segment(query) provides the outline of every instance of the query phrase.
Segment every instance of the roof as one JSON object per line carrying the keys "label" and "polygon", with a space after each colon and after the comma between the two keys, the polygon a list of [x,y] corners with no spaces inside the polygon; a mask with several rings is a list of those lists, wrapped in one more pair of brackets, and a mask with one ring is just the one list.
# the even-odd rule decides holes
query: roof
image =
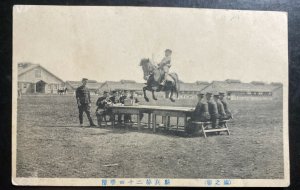
{"label": "roof", "polygon": [[260,81],[252,81],[251,84],[258,85],[265,85],[267,83]]}
{"label": "roof", "polygon": [[[87,87],[88,88],[93,90],[97,90],[103,83],[98,82],[94,80],[88,80],[86,85]],[[66,81],[66,83],[70,85],[73,89],[75,89],[82,85],[82,82],[80,81]]]}
{"label": "roof", "polygon": [[271,92],[276,88],[277,88],[276,86],[268,84],[262,85],[255,85],[251,83],[234,83],[223,81],[213,81],[212,84],[203,89],[202,92],[206,92],[210,91],[214,92],[227,91],[235,91],[254,92]]}
{"label": "roof", "polygon": [[38,67],[42,68],[44,70],[55,77],[56,78],[62,82],[64,82],[64,81],[49,71],[39,64],[27,63],[18,63],[18,76],[23,75],[23,74],[28,72]]}
{"label": "roof", "polygon": [[199,92],[203,89],[208,86],[208,84],[204,84],[190,83],[180,83],[180,91],[199,91]]}
{"label": "roof", "polygon": [[138,90],[142,90],[142,88],[146,85],[142,83],[133,82],[133,81],[128,82],[123,80],[120,81],[107,81],[102,84],[99,88],[99,90],[104,91],[121,90],[133,90],[137,91]]}

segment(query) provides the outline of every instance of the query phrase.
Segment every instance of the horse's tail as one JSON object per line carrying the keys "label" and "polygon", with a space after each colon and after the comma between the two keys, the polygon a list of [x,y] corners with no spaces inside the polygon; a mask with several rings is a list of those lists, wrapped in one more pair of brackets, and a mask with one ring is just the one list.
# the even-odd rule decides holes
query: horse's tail
{"label": "horse's tail", "polygon": [[174,87],[175,85],[175,87],[176,95],[178,99],[180,89],[179,78],[177,74],[178,73],[170,73],[170,76],[174,79],[175,83]]}

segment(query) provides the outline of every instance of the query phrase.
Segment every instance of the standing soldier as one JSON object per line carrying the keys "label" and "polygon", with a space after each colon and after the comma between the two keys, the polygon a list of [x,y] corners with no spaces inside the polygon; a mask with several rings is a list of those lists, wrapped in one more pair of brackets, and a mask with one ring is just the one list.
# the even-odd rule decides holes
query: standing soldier
{"label": "standing soldier", "polygon": [[234,118],[232,116],[232,114],[229,108],[229,105],[225,97],[225,93],[224,92],[220,92],[219,94],[220,96],[220,100],[224,107],[225,112],[226,114],[226,118],[224,119],[230,119]]}
{"label": "standing soldier", "polygon": [[208,108],[211,119],[212,124],[212,128],[216,128],[217,124],[218,115],[218,111],[216,102],[214,101],[212,97],[212,93],[208,92],[206,94],[207,104],[208,102]]}
{"label": "standing soldier", "polygon": [[162,79],[160,85],[164,86],[162,85],[164,85],[167,79],[171,80],[173,79],[169,79],[169,74],[168,76],[169,70],[169,69],[171,66],[171,60],[172,50],[168,49],[166,49],[165,52],[165,56],[162,60],[158,65],[159,69],[162,71],[163,71]]}
{"label": "standing soldier", "polygon": [[91,102],[90,98],[90,94],[89,90],[86,86],[87,82],[88,79],[84,78],[82,80],[82,85],[76,89],[76,98],[79,111],[79,118],[81,128],[83,125],[83,112],[85,112],[87,116],[90,123],[90,126],[96,126],[93,122],[93,121],[90,115]]}

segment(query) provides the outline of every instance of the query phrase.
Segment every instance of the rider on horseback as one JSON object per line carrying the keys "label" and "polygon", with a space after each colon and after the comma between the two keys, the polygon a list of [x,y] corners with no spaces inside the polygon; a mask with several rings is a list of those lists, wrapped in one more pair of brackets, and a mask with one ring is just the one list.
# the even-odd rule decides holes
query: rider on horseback
{"label": "rider on horseback", "polygon": [[165,56],[162,60],[158,65],[158,67],[162,72],[163,73],[161,78],[161,82],[160,85],[164,86],[166,81],[170,80],[169,77],[169,69],[171,66],[171,60],[172,50],[168,49],[166,49],[165,52]]}

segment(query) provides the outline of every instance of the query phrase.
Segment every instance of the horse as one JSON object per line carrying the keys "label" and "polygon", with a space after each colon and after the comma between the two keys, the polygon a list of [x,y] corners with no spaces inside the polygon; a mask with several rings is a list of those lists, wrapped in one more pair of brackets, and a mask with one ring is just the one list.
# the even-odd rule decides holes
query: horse
{"label": "horse", "polygon": [[[144,75],[144,79],[147,80],[146,86],[143,89],[144,98],[148,103],[149,99],[146,94],[146,91],[151,91],[152,93],[152,97],[154,100],[158,100],[155,96],[155,92],[159,92],[162,91],[166,92],[166,98],[168,98],[169,97],[172,102],[176,102],[173,98],[173,93],[175,92],[178,99],[179,86],[179,82],[178,75],[175,73],[171,73],[169,74],[173,80],[174,81],[166,81],[164,86],[161,86],[160,83],[163,74],[164,74],[156,65],[152,64],[150,60],[145,58],[143,58],[140,62],[140,66],[142,67]],[[170,91],[170,96],[169,94]]]}
{"label": "horse", "polygon": [[62,89],[58,89],[58,93],[59,95],[66,94],[68,89],[66,88]]}

